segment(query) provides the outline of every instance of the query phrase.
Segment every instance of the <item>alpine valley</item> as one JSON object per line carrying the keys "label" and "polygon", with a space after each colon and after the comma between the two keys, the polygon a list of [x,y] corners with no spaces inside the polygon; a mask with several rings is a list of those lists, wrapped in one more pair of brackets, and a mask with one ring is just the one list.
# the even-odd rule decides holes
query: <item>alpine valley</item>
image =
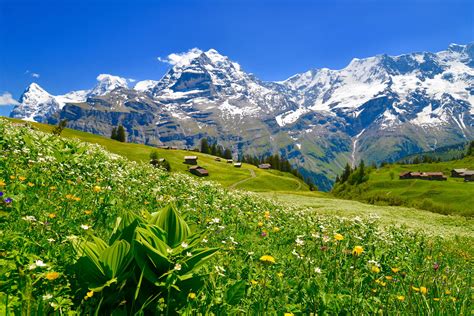
{"label": "alpine valley", "polygon": [[127,131],[128,141],[156,145],[171,145],[183,148],[194,148],[203,137],[232,148],[236,157],[241,154],[262,155],[277,153],[287,158],[307,177],[312,177],[321,190],[328,190],[346,163],[356,164],[362,159],[367,163],[394,161],[408,155],[474,139],[474,43],[466,45],[451,44],[446,50],[437,53],[423,52],[394,56],[383,55],[362,59],[354,59],[342,70],[313,69],[278,82],[265,82],[242,70],[240,65],[212,49],[205,51],[194,49],[182,54],[171,54],[166,61],[173,66],[161,79],[140,81],[131,88],[129,79],[103,74],[97,76],[98,84],[91,90],[73,91],[64,95],[52,95],[33,82],[25,91],[10,116],[16,118],[54,124],[63,119],[68,119],[68,127],[98,134],[109,136],[113,127],[122,124]]}

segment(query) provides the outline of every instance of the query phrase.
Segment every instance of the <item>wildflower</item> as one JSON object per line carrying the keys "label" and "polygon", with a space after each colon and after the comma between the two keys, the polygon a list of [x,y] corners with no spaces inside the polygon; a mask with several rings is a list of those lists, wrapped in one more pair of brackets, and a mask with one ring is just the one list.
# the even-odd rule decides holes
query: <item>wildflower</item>
{"label": "wildflower", "polygon": [[404,301],[405,300],[405,296],[401,295],[398,295],[397,298],[399,301]]}
{"label": "wildflower", "polygon": [[421,289],[413,286],[412,285],[412,289],[416,292],[419,292],[420,290]]}
{"label": "wildflower", "polygon": [[374,265],[371,267],[371,271],[375,273],[379,273],[380,272],[380,268],[378,266]]}
{"label": "wildflower", "polygon": [[294,314],[290,312],[286,312],[285,311],[284,316],[294,316]]}
{"label": "wildflower", "polygon": [[439,268],[440,266],[436,261],[433,266],[434,271],[437,271]]}
{"label": "wildflower", "polygon": [[13,179],[17,178],[13,175],[11,175],[10,178],[11,180],[15,180]]}
{"label": "wildflower", "polygon": [[343,235],[342,235],[338,233],[339,234],[335,234],[334,236],[335,240],[340,241],[342,241],[344,239]]}
{"label": "wildflower", "polygon": [[46,301],[52,299],[53,297],[53,295],[49,294],[45,294],[47,295],[43,295],[42,298],[42,299]]}
{"label": "wildflower", "polygon": [[22,176],[20,176],[17,178],[21,181],[27,180],[26,179],[26,177]]}
{"label": "wildflower", "polygon": [[263,225],[263,222],[258,222],[257,226],[260,227],[264,226]]}
{"label": "wildflower", "polygon": [[280,228],[278,227],[274,227],[273,229],[273,233],[274,231],[275,233],[280,231]]}
{"label": "wildflower", "polygon": [[322,270],[318,267],[317,266],[314,270],[315,273],[320,274],[322,273]]}
{"label": "wildflower", "polygon": [[434,301],[440,301],[440,298],[433,298]]}
{"label": "wildflower", "polygon": [[196,299],[196,294],[192,292],[191,291],[188,295],[188,297],[191,301],[192,300]]}
{"label": "wildflower", "polygon": [[26,216],[22,218],[23,220],[31,222],[35,222],[37,221],[35,217],[33,216]]}
{"label": "wildflower", "polygon": [[450,295],[452,292],[450,290],[446,290],[445,293],[446,295]]}
{"label": "wildflower", "polygon": [[278,272],[277,275],[278,277],[282,278],[283,277],[283,273],[282,272]]}
{"label": "wildflower", "polygon": [[267,235],[267,231],[262,231],[261,233],[261,237],[266,237]]}
{"label": "wildflower", "polygon": [[51,186],[49,189],[52,191],[55,191],[57,188],[55,186]]}
{"label": "wildflower", "polygon": [[4,193],[0,191],[0,196],[1,198],[4,194]]}
{"label": "wildflower", "polygon": [[100,186],[94,186],[93,189],[94,192],[98,193],[102,190]]}
{"label": "wildflower", "polygon": [[87,215],[93,214],[92,213],[92,211],[90,210],[86,210],[83,212]]}
{"label": "wildflower", "polygon": [[390,281],[391,280],[394,278],[391,276],[385,276],[386,279]]}
{"label": "wildflower", "polygon": [[217,272],[217,274],[221,276],[225,276],[224,273],[226,271],[223,267],[219,266],[215,266],[215,268]]}
{"label": "wildflower", "polygon": [[167,248],[167,252],[168,254],[172,254],[173,250],[169,248]]}
{"label": "wildflower", "polygon": [[7,198],[3,201],[7,204],[8,204],[12,202],[12,199],[11,198]]}
{"label": "wildflower", "polygon": [[39,267],[43,267],[48,266],[41,260],[36,260],[35,263],[36,266]]}
{"label": "wildflower", "polygon": [[52,219],[56,217],[56,214],[54,213],[50,213],[49,212],[48,217]]}
{"label": "wildflower", "polygon": [[87,230],[91,227],[89,226],[84,224],[83,223],[80,227],[85,230]]}
{"label": "wildflower", "polygon": [[252,279],[250,282],[252,285],[257,285],[258,283],[258,282]]}
{"label": "wildflower", "polygon": [[427,294],[427,288],[422,286],[420,288],[420,292],[423,294]]}
{"label": "wildflower", "polygon": [[89,299],[90,298],[94,295],[94,291],[88,291],[86,295]]}
{"label": "wildflower", "polygon": [[364,251],[362,246],[355,246],[352,252],[354,254],[352,255],[357,255],[357,256],[362,254]]}
{"label": "wildflower", "polygon": [[394,273],[398,273],[399,272],[399,268],[391,268],[392,272]]}
{"label": "wildflower", "polygon": [[249,257],[250,256],[253,256],[254,254],[254,252],[248,252]]}
{"label": "wildflower", "polygon": [[263,255],[259,260],[265,263],[275,264],[274,263],[276,262],[274,257],[273,257],[269,255]]}
{"label": "wildflower", "polygon": [[182,248],[187,248],[189,245],[187,243],[183,242],[181,244]]}
{"label": "wildflower", "polygon": [[304,241],[299,238],[299,235],[295,241],[297,246],[302,246],[304,245]]}
{"label": "wildflower", "polygon": [[26,184],[30,187],[33,187],[35,185],[31,182],[29,182]]}
{"label": "wildflower", "polygon": [[47,241],[51,243],[56,241],[52,238],[48,238]]}
{"label": "wildflower", "polygon": [[267,211],[263,214],[265,214],[265,218],[268,219],[270,218],[270,213],[271,212]]}
{"label": "wildflower", "polygon": [[76,197],[71,198],[75,201],[79,201],[82,199],[78,197]]}
{"label": "wildflower", "polygon": [[191,252],[188,252],[187,251],[186,256],[191,257],[192,255],[192,253]]}
{"label": "wildflower", "polygon": [[181,264],[177,263],[174,267],[174,270],[179,271],[181,270]]}
{"label": "wildflower", "polygon": [[6,186],[6,183],[2,180],[0,180],[0,187]]}
{"label": "wildflower", "polygon": [[206,243],[209,241],[205,238],[203,238],[202,241],[202,243]]}
{"label": "wildflower", "polygon": [[59,273],[57,272],[47,272],[45,276],[47,280],[52,281],[58,278],[59,277]]}
{"label": "wildflower", "polygon": [[323,242],[325,242],[325,243],[329,241],[331,239],[327,236],[323,236]]}

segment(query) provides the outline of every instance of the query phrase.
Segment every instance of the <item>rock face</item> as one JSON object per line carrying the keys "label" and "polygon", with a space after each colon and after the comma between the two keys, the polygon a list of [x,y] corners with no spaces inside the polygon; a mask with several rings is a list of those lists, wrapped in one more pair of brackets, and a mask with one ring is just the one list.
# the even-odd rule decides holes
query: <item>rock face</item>
{"label": "rock face", "polygon": [[399,159],[406,155],[435,148],[439,145],[448,145],[474,138],[474,44],[462,45],[451,44],[447,50],[436,53],[423,52],[396,56],[381,55],[363,59],[355,59],[342,70],[314,69],[279,82],[264,82],[243,71],[239,65],[212,49],[204,52],[195,48],[183,54],[171,54],[167,60],[173,67],[159,80],[144,80],[129,88],[126,78],[102,74],[97,77],[98,83],[92,90],[74,91],[62,96],[53,96],[36,84],[31,84],[21,97],[10,116],[34,121],[54,123],[67,117],[70,127],[102,135],[109,136],[113,126],[123,124],[127,131],[129,140],[153,145],[166,144],[189,148],[196,146],[202,137],[208,137],[234,149],[235,154],[253,154],[260,155],[278,152],[285,156],[307,176],[312,177],[321,189],[329,189],[335,176],[347,162],[357,164],[362,158],[368,163]]}

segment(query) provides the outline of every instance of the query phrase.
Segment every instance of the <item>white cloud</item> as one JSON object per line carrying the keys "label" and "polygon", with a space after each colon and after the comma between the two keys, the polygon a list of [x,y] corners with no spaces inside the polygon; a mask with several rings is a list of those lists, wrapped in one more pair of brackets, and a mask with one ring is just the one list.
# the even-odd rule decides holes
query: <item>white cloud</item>
{"label": "white cloud", "polygon": [[130,78],[128,78],[127,81],[131,83],[137,82],[136,81],[136,79]]}
{"label": "white cloud", "polygon": [[5,106],[16,105],[20,104],[12,97],[11,93],[7,92],[5,92],[1,95],[0,96],[0,106]]}
{"label": "white cloud", "polygon": [[164,63],[167,63],[173,66],[181,66],[187,64],[193,59],[197,57],[203,53],[204,52],[197,48],[192,48],[194,49],[190,49],[188,52],[180,53],[175,53],[169,54],[166,58],[158,57],[157,60]]}
{"label": "white cloud", "polygon": [[30,75],[34,78],[39,78],[40,76],[41,75],[37,73],[33,73]]}

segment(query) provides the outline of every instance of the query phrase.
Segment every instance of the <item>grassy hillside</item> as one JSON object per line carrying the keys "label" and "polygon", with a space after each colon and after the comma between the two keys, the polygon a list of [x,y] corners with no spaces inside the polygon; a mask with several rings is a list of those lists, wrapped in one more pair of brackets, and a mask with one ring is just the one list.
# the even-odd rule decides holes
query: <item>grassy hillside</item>
{"label": "grassy hillside", "polygon": [[458,159],[466,154],[467,149],[469,145],[469,142],[463,142],[457,144],[446,146],[439,147],[434,150],[411,155],[405,157],[401,159],[400,158],[400,162],[409,161],[413,161],[417,156],[422,162],[424,155],[434,160],[438,160],[445,161],[453,159]]}
{"label": "grassy hillside", "polygon": [[292,196],[285,203],[264,199],[254,193],[228,190],[213,182],[202,181],[180,173],[169,174],[146,163],[132,162],[98,146],[21,127],[0,121],[0,314],[44,315],[49,314],[86,315],[155,315],[300,314],[334,315],[338,314],[467,315],[472,312],[472,236],[464,234],[454,237],[409,230],[378,221],[374,216],[352,216],[363,212],[363,206],[350,210],[354,202],[319,198],[321,193],[288,192],[277,194],[277,198]]}
{"label": "grassy hillside", "polygon": [[[429,163],[410,165],[404,165],[394,164],[371,170],[369,180],[365,183],[355,186],[351,186],[344,184],[334,190],[335,194],[341,197],[355,199],[366,202],[384,205],[401,205],[414,207],[434,212],[445,214],[456,214],[466,216],[474,216],[474,182],[464,182],[462,178],[450,178],[451,170],[455,168],[466,168],[474,170],[474,157],[472,156],[458,160],[435,163]],[[411,180],[399,180],[399,174],[405,171],[420,171],[424,172],[433,171],[440,171],[449,177],[447,181],[431,181],[415,179]]]}
{"label": "grassy hillside", "polygon": [[[243,164],[241,168],[235,168],[232,164],[228,164],[224,161],[220,162],[215,162],[215,156],[182,150],[170,150],[160,149],[140,144],[127,143],[123,143],[101,136],[66,128],[60,136],[70,138],[76,138],[84,141],[101,145],[111,152],[121,155],[133,161],[137,161],[148,162],[150,153],[155,149],[158,153],[160,158],[164,158],[170,163],[172,171],[182,172],[187,173],[189,165],[183,164],[184,156],[189,155],[194,155],[198,156],[198,164],[203,167],[209,170],[209,176],[204,180],[213,180],[218,182],[224,186],[252,191],[309,191],[308,185],[298,178],[289,173],[272,170],[262,170],[250,164]],[[45,124],[35,123],[28,123],[42,131],[51,132],[54,126]],[[20,123],[26,123],[20,120],[8,119]]]}

